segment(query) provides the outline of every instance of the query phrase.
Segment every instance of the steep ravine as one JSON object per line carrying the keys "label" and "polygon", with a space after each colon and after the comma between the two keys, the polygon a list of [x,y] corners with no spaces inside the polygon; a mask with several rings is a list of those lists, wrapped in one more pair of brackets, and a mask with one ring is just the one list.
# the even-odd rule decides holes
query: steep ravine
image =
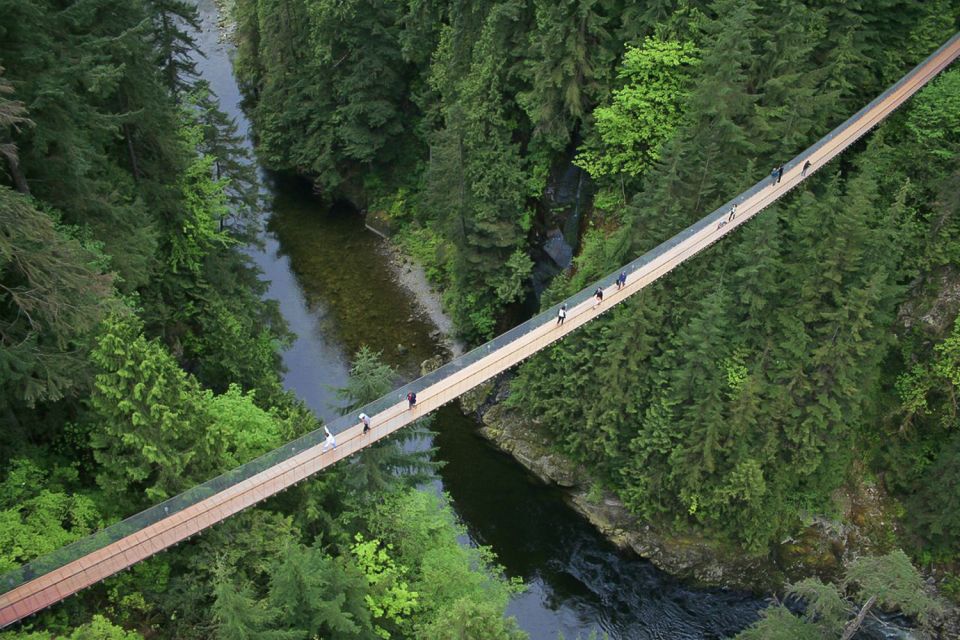
{"label": "steep ravine", "polygon": [[[438,411],[433,424],[437,459],[444,462],[434,488],[447,492],[467,532],[463,543],[490,545],[508,577],[521,579],[527,589],[513,597],[506,610],[534,640],[588,638],[592,632],[615,639],[667,638],[684,640],[729,638],[753,622],[764,600],[736,590],[694,588],[632,554],[619,551],[565,504],[559,491],[536,482],[520,465],[478,435],[479,424],[452,404]],[[447,351],[434,323],[416,302],[418,285],[397,278],[397,266],[383,240],[367,230],[357,213],[344,207],[330,207],[301,178],[263,174],[266,223],[259,245],[246,250],[271,283],[266,297],[276,300],[296,339],[282,357],[288,370],[283,382],[323,418],[338,414],[337,398],[330,388],[343,385],[351,355],[362,343],[372,347],[409,379],[422,361]],[[230,46],[219,37],[213,0],[198,0],[204,29],[199,42],[205,56],[197,66],[219,96],[222,109],[235,118],[244,134],[250,129],[230,67]],[[415,270],[401,264],[400,275],[415,275]]]}

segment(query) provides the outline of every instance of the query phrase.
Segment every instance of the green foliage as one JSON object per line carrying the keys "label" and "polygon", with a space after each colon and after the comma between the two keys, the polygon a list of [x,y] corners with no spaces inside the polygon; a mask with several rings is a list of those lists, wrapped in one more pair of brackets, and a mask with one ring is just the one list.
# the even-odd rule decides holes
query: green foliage
{"label": "green foliage", "polygon": [[312,637],[373,638],[375,628],[365,604],[367,590],[365,577],[354,564],[343,557],[332,557],[317,547],[291,546],[284,550],[271,570],[267,605],[279,612],[280,627],[298,631],[299,637],[306,638]]}
{"label": "green foliage", "polygon": [[506,264],[506,271],[499,278],[495,284],[494,294],[500,303],[507,304],[519,300],[524,292],[525,288],[525,283],[531,275],[534,263],[523,251],[517,249],[510,256]]}
{"label": "green foliage", "polygon": [[[408,583],[404,579],[407,569],[401,565],[398,566],[390,556],[392,545],[387,545],[384,549],[378,540],[365,541],[362,534],[357,533],[351,551],[361,572],[366,576],[370,591],[365,597],[366,604],[374,619],[380,621],[405,636],[409,634],[412,623],[412,617],[419,607],[419,593],[410,590]],[[387,640],[392,637],[391,632],[381,626],[375,628],[378,636]]]}
{"label": "green foliage", "polygon": [[960,393],[960,317],[954,322],[951,334],[942,342],[934,347],[931,361],[918,364],[897,379],[897,388],[905,416],[905,422],[908,426],[914,418],[928,417],[942,428],[951,428],[957,426],[957,398]]}
{"label": "green foliage", "polygon": [[442,610],[439,616],[430,624],[420,628],[418,637],[428,640],[521,640],[528,636],[518,628],[515,620],[511,618],[504,620],[502,608],[491,602],[481,602],[465,599],[459,599],[451,606]]}
{"label": "green foliage", "polygon": [[787,608],[781,605],[765,608],[761,613],[761,620],[736,636],[736,640],[821,640],[825,637],[819,627],[793,615]]}
{"label": "green foliage", "polygon": [[412,258],[423,267],[429,282],[442,288],[450,281],[449,268],[446,258],[451,248],[448,242],[439,234],[430,227],[411,226],[404,229],[399,235],[394,237],[393,241],[400,247],[404,254]]}
{"label": "green foliage", "polygon": [[206,409],[212,419],[212,425],[206,436],[212,446],[222,449],[216,454],[224,468],[236,467],[279,446],[293,434],[283,433],[275,412],[268,413],[254,404],[254,391],[244,394],[238,386],[232,384],[224,394],[206,397],[207,403]]}
{"label": "green foliage", "polygon": [[809,578],[790,584],[787,593],[802,599],[807,607],[802,618],[807,622],[820,627],[823,636],[827,637],[837,630],[843,628],[851,613],[852,608],[834,584],[824,584],[817,578]]}
{"label": "green foliage", "polygon": [[960,107],[960,72],[953,70],[944,73],[936,79],[918,95],[911,107],[905,128],[918,144],[928,150],[932,158],[938,161],[950,161],[956,156],[960,139],[960,118],[957,114]]}
{"label": "green foliage", "polygon": [[[405,567],[404,579],[408,584],[408,591],[415,591],[419,599],[418,611],[413,618],[413,637],[447,638],[454,637],[475,638],[482,632],[491,633],[486,637],[511,638],[522,637],[512,619],[504,619],[503,612],[510,594],[518,588],[502,580],[491,551],[485,547],[463,547],[456,538],[462,533],[447,501],[427,492],[405,491],[391,494],[378,504],[371,504],[364,517],[370,535],[390,550],[390,556],[397,565]],[[456,612],[477,611],[478,617],[475,621],[459,620],[452,628],[447,624],[456,618]],[[464,636],[450,635],[456,629],[463,629]]]}
{"label": "green foliage", "polygon": [[87,337],[110,307],[112,290],[110,276],[103,273],[102,257],[74,236],[69,228],[59,226],[51,215],[39,209],[32,200],[0,185],[0,332],[0,406],[23,403],[30,409],[39,401],[58,400],[66,395],[83,390],[90,384],[86,361]]}
{"label": "green foliage", "polygon": [[[372,444],[351,459],[351,471],[346,482],[363,503],[371,500],[399,483],[414,487],[429,481],[440,464],[432,461],[435,449],[422,450],[418,447],[410,451],[405,450],[405,442],[427,439],[431,435],[427,428],[430,418],[420,420],[396,434]],[[355,355],[346,387],[336,390],[338,397],[346,403],[348,411],[354,411],[388,393],[398,378],[396,371],[382,361],[380,353],[374,353],[364,345]]]}
{"label": "green foliage", "polygon": [[[227,215],[225,187],[224,183],[213,178],[214,156],[198,154],[193,158],[181,177],[184,209],[180,228],[174,233],[171,243],[170,271],[175,273],[184,268],[196,274],[200,271],[204,259],[218,244],[222,246],[229,240],[220,232],[220,220]],[[181,133],[185,145],[191,149],[196,148],[202,139],[202,131],[199,125],[184,126]],[[190,121],[189,112],[183,111],[184,120]]]}
{"label": "green foliage", "polygon": [[4,640],[51,640],[55,638],[65,640],[142,640],[143,636],[134,631],[128,631],[116,625],[100,614],[94,614],[90,622],[77,626],[68,634],[54,634],[43,632],[10,632],[0,633],[0,637]]}
{"label": "green foliage", "polygon": [[604,4],[595,0],[562,2],[538,0],[534,5],[535,24],[529,33],[529,55],[524,64],[529,89],[519,92],[516,100],[524,109],[533,127],[534,141],[542,140],[549,149],[562,150],[569,142],[571,133],[578,122],[582,121],[605,88],[601,81],[608,72],[615,48],[609,29],[611,19]]}
{"label": "green foliage", "polygon": [[[756,220],[725,247],[701,257],[645,291],[641,298],[607,314],[597,327],[587,327],[521,368],[510,401],[541,419],[561,450],[598,471],[642,518],[665,519],[680,528],[696,526],[760,552],[801,526],[803,511],[831,509],[832,491],[842,483],[862,428],[867,428],[882,392],[881,366],[891,345],[888,328],[904,295],[898,274],[912,256],[899,231],[893,175],[881,143],[844,179],[819,179],[812,192],[798,194]],[[755,117],[762,105],[750,94],[753,52],[746,42],[729,40],[763,18],[748,5],[738,4],[704,24],[700,67],[680,127],[649,174],[645,193],[625,211],[624,227],[611,233],[590,232],[577,263],[579,272],[555,293],[569,293],[649,247],[717,201],[717,194],[733,192],[744,170],[764,137]],[[772,114],[764,113],[764,127],[771,126]],[[811,17],[809,38],[818,33]]]}
{"label": "green foliage", "polygon": [[189,487],[192,481],[201,480],[213,469],[203,443],[210,421],[204,410],[204,396],[196,381],[181,370],[157,340],[149,340],[141,333],[141,324],[133,317],[113,316],[107,321],[91,358],[98,367],[91,402],[97,420],[91,433],[91,446],[99,466],[97,481],[103,491],[118,501],[143,493],[148,501],[157,502]]}
{"label": "green foliage", "polygon": [[[956,1],[863,3],[542,1],[418,2],[236,0],[239,72],[250,94],[262,161],[307,175],[330,196],[349,196],[362,205],[392,192],[403,243],[427,263],[463,333],[475,341],[496,332],[505,310],[524,298],[532,266],[527,242],[551,168],[575,154],[594,159],[603,180],[638,175],[604,187],[611,215],[587,235],[574,274],[554,282],[546,298],[554,301],[669,236],[838,123],[953,32]],[[313,418],[281,391],[277,351],[285,332],[275,308],[259,302],[265,287],[232,243],[249,237],[257,190],[235,128],[216,108],[208,86],[192,85],[193,6],[178,0],[87,0],[69,5],[0,0],[0,58],[8,67],[0,91],[0,342],[0,413],[4,421],[0,518],[5,563],[18,563],[251,457],[312,426]],[[834,177],[828,172],[716,248],[522,368],[512,400],[540,417],[559,448],[587,465],[638,514],[731,540],[758,552],[795,531],[806,512],[832,509],[831,496],[869,446],[907,510],[904,524],[939,559],[956,553],[960,444],[956,429],[953,338],[905,330],[893,352],[890,328],[905,305],[935,294],[941,276],[958,262],[957,72],[948,72],[893,118]],[[427,638],[522,636],[502,613],[510,594],[488,550],[459,547],[455,519],[444,501],[397,486],[428,471],[422,461],[403,461],[394,442],[284,494],[146,566],[72,602],[59,619],[86,620],[90,610],[112,609],[115,620],[142,630],[163,622],[177,637],[374,638],[381,632]],[[787,637],[804,637],[842,608],[830,587],[804,582],[794,588],[816,613],[806,621],[775,608],[759,624],[788,626]],[[884,571],[912,585],[916,578],[894,557],[892,566],[859,564],[851,584],[922,616],[923,602],[873,580]],[[387,390],[392,376],[371,353],[360,353],[345,396],[355,407]],[[75,633],[109,638],[125,634],[100,617]],[[376,544],[362,571],[350,549],[357,532]],[[881,419],[897,413],[897,376],[910,429]],[[139,309],[110,316],[114,287]]]}
{"label": "green foliage", "polygon": [[587,149],[579,154],[576,162],[594,177],[627,175],[635,178],[659,159],[661,146],[670,136],[679,123],[693,69],[698,61],[696,47],[691,43],[648,37],[640,48],[627,48],[618,76],[625,86],[613,92],[611,104],[597,108],[593,113],[598,141],[587,143]]}
{"label": "green foliage", "polygon": [[354,355],[346,387],[337,390],[337,394],[340,399],[348,403],[347,408],[351,411],[379,398],[391,389],[398,377],[396,371],[382,360],[382,355],[378,352],[374,352],[365,345]]}
{"label": "green foliage", "polygon": [[739,640],[756,640],[798,638],[823,639],[840,637],[854,620],[861,606],[865,606],[872,597],[878,605],[890,611],[900,611],[913,617],[923,624],[940,609],[940,605],[925,593],[924,582],[903,551],[897,550],[884,556],[859,558],[848,566],[843,583],[844,591],[854,586],[853,595],[859,605],[847,600],[834,584],[823,584],[818,578],[809,578],[787,586],[787,595],[802,598],[805,609],[802,615],[796,615],[779,603],[772,605],[761,611],[761,620],[735,637]]}
{"label": "green foliage", "polygon": [[[184,372],[157,340],[149,340],[142,334],[142,325],[135,317],[114,315],[107,321],[91,358],[98,368],[90,401],[93,410],[90,443],[99,466],[96,480],[103,491],[122,505],[142,492],[150,502],[159,501],[279,445],[283,434],[276,418],[253,404],[253,393],[245,394],[235,385],[219,396],[202,389],[194,377]],[[143,504],[135,497],[132,505]]]}
{"label": "green foliage", "polygon": [[70,491],[77,478],[77,471],[73,468],[58,468],[49,473],[30,460],[21,459],[12,461],[0,489],[0,574],[9,571],[28,561],[55,550],[91,533],[103,524],[96,502],[88,496]]}
{"label": "green foliage", "polygon": [[293,631],[287,632],[269,629],[281,612],[275,609],[269,609],[265,604],[256,601],[249,585],[238,587],[233,584],[223,570],[220,570],[214,589],[215,599],[212,612],[213,620],[216,626],[215,637],[219,640],[280,640],[297,638],[301,635]]}
{"label": "green foliage", "polygon": [[864,600],[876,595],[878,604],[888,610],[899,610],[923,622],[939,610],[939,604],[926,594],[924,588],[924,580],[903,551],[898,549],[886,555],[877,557],[866,556],[856,559],[848,568],[845,579],[845,586],[854,586],[858,599]]}
{"label": "green foliage", "polygon": [[228,223],[231,234],[246,239],[255,231],[251,227],[256,223],[260,202],[259,185],[256,173],[256,165],[235,122],[220,110],[215,97],[207,81],[197,81],[185,98],[187,103],[196,113],[195,121],[201,127],[202,138],[196,148],[201,157],[213,158],[212,178],[222,186],[226,200],[226,216],[219,220],[221,231]]}

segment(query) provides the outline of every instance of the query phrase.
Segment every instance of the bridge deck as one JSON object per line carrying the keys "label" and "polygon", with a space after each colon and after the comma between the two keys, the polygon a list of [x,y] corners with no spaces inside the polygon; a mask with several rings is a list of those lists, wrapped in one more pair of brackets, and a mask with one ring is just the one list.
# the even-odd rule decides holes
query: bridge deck
{"label": "bridge deck", "polygon": [[[556,325],[557,306],[425,377],[363,409],[371,416],[373,427],[367,435],[362,434],[362,426],[346,416],[331,424],[340,427],[338,447],[324,453],[316,431],[243,467],[63,549],[2,577],[0,587],[8,590],[0,596],[0,628],[20,620],[177,543],[281,491],[386,436],[506,370],[633,295],[686,260],[740,226],[805,179],[879,123],[960,55],[960,34],[956,35],[935,53],[863,109],[784,166],[782,182],[772,185],[769,177],[624,268],[629,276],[621,291],[612,286],[614,274],[570,297],[565,324]],[[402,398],[407,389],[417,390],[418,404],[411,410]],[[595,308],[591,295],[596,286],[605,286],[603,302]],[[726,216],[733,202],[738,205],[734,220],[728,222]],[[813,164],[804,177],[801,173],[804,162]]]}

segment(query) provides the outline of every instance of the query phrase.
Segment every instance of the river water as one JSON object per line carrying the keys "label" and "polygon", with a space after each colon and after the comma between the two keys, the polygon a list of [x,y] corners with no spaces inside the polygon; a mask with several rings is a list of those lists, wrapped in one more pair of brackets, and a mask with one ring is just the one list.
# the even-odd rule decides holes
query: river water
{"label": "river water", "polygon": [[[619,551],[564,502],[560,491],[541,485],[514,460],[494,449],[477,434],[477,422],[461,414],[453,404],[439,411],[432,428],[438,432],[433,443],[445,465],[439,473],[438,488],[448,493],[469,534],[463,544],[490,544],[509,576],[521,576],[528,588],[512,600],[507,611],[534,640],[586,638],[592,632],[618,639],[684,639],[729,637],[754,622],[763,601],[744,593],[691,587],[656,569],[648,562]],[[282,358],[287,369],[283,382],[325,420],[338,414],[333,388],[345,384],[351,354],[365,343],[410,379],[416,372],[419,362],[444,350],[430,335],[435,328],[396,279],[384,241],[366,230],[358,216],[349,209],[323,206],[306,183],[294,177],[273,176],[260,171],[266,200],[261,246],[246,250],[270,283],[267,297],[276,300],[296,340]],[[217,10],[213,0],[198,0],[203,28],[197,43],[205,57],[198,60],[198,69],[217,94],[222,110],[236,119],[241,134],[249,133],[249,124],[240,107],[241,96],[232,74],[228,47],[217,29]]]}

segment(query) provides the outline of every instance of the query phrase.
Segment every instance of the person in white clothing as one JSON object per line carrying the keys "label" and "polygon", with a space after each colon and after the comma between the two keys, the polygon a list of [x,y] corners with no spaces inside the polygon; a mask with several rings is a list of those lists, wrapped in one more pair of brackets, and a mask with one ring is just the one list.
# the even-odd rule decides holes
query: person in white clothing
{"label": "person in white clothing", "polygon": [[560,308],[558,312],[557,325],[562,325],[566,317],[566,304],[563,304]]}
{"label": "person in white clothing", "polygon": [[327,451],[336,447],[336,441],[334,436],[329,430],[325,424],[324,426],[324,430],[326,434],[326,438],[322,447],[322,453]]}
{"label": "person in white clothing", "polygon": [[363,425],[363,429],[362,433],[365,434],[369,433],[371,421],[369,416],[365,413],[361,413],[358,418]]}

